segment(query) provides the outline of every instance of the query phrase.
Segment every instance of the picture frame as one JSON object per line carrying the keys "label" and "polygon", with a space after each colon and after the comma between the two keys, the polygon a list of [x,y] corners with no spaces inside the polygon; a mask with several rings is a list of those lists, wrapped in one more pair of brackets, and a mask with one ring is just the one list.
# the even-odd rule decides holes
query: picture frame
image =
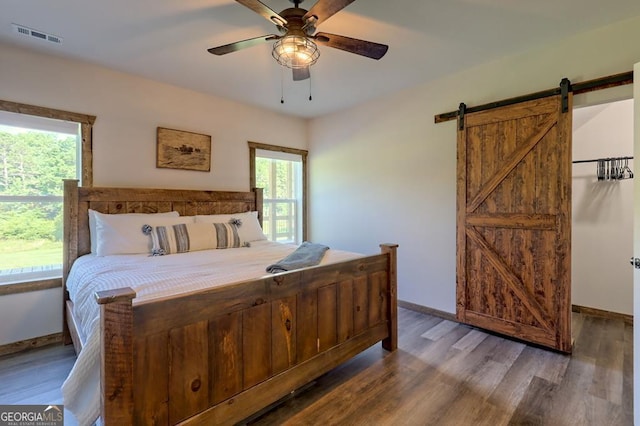
{"label": "picture frame", "polygon": [[161,127],[157,127],[157,135],[156,168],[165,168],[209,172],[211,169],[211,136],[192,132]]}

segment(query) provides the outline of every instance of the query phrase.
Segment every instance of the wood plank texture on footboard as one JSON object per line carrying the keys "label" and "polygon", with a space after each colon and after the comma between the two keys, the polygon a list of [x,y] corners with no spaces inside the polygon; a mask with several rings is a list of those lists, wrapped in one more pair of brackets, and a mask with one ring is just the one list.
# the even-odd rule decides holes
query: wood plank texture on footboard
{"label": "wood plank texture on footboard", "polygon": [[[260,410],[379,341],[394,342],[396,326],[395,309],[395,284],[392,263],[395,246],[387,245],[381,254],[325,266],[304,269],[169,299],[130,306],[130,315],[122,313],[122,300],[116,309],[103,308],[103,324],[112,325],[105,332],[122,331],[122,337],[110,334],[109,344],[103,345],[103,371],[117,374],[132,371],[132,380],[102,377],[104,382],[121,384],[117,394],[111,391],[103,401],[103,417],[107,424],[121,424],[128,412],[127,398],[132,395],[131,424],[233,424]],[[100,303],[108,303],[108,295],[99,293]],[[385,344],[390,351],[396,348]]]}

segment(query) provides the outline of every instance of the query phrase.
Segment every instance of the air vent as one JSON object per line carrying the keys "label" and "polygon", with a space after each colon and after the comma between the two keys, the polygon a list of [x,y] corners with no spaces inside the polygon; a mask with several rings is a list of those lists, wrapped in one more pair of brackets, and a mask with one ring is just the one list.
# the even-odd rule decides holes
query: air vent
{"label": "air vent", "polygon": [[13,23],[12,25],[16,33],[25,36],[57,44],[61,44],[63,40],[61,37],[51,34],[46,33],[42,31],[36,30],[17,24]]}

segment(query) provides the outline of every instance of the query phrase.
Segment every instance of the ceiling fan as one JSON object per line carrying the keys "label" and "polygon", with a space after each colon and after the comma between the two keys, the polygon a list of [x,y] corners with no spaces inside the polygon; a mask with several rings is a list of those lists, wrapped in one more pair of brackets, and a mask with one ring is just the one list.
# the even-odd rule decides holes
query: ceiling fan
{"label": "ceiling fan", "polygon": [[388,49],[387,45],[361,40],[339,35],[321,32],[314,34],[318,25],[325,21],[355,0],[318,0],[308,11],[298,6],[305,0],[289,0],[295,6],[277,13],[258,0],[235,0],[239,3],[259,14],[277,26],[281,35],[271,34],[232,43],[208,49],[210,53],[217,55],[223,55],[267,42],[275,41],[272,51],[272,55],[279,64],[292,69],[294,82],[310,78],[309,66],[315,64],[320,54],[316,44],[323,45],[378,60],[384,56]]}

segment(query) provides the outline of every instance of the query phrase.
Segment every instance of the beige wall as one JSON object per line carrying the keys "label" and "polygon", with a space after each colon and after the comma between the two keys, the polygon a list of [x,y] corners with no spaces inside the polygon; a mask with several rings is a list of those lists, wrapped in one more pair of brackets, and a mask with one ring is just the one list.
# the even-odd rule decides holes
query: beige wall
{"label": "beige wall", "polygon": [[[94,170],[94,185],[109,186],[244,190],[249,189],[249,157],[247,140],[303,149],[307,149],[306,120],[286,116],[215,97],[163,84],[85,63],[31,52],[0,44],[0,99],[90,114],[97,116],[93,134]],[[41,335],[51,334],[61,329],[61,291],[49,291],[0,297],[0,345]],[[156,130],[159,126],[209,134],[212,138],[212,165],[210,173],[155,168]]]}
{"label": "beige wall", "polygon": [[[633,270],[627,262],[633,251],[633,191],[634,183],[632,179],[616,181],[597,181],[596,163],[578,163],[573,165],[572,210],[572,304],[633,315]],[[574,111],[573,160],[583,160],[612,157],[633,156],[633,98],[623,101],[580,108]],[[633,169],[633,159],[628,163]]]}
{"label": "beige wall", "polygon": [[[293,118],[219,98],[113,71],[85,63],[57,58],[0,45],[0,99],[8,100],[96,115],[97,119],[94,128],[94,185],[206,189],[211,188],[235,190],[244,190],[249,188],[249,159],[247,140],[307,149],[306,120]],[[156,130],[158,126],[203,133],[212,136],[212,161],[210,173],[155,168]]]}
{"label": "beige wall", "polygon": [[[310,124],[310,192],[311,238],[334,247],[374,253],[381,242],[399,242],[399,299],[449,312],[455,312],[455,255],[456,131],[455,122],[434,125],[434,115],[456,109],[461,101],[470,106],[555,87],[564,76],[576,82],[631,70],[640,57],[640,45],[623,41],[640,39],[640,17],[567,39],[544,48],[499,60],[344,111],[313,120]],[[593,102],[600,94],[577,97],[576,105]],[[632,96],[629,87],[608,96]]]}
{"label": "beige wall", "polygon": [[[90,114],[97,116],[94,131],[94,182],[96,186],[132,186],[176,188],[246,190],[249,186],[248,140],[303,149],[307,149],[306,121],[219,98],[125,74],[89,64],[35,53],[0,44],[0,99],[8,100]],[[155,168],[156,130],[158,126],[203,133],[212,136],[212,171],[208,173]]]}

